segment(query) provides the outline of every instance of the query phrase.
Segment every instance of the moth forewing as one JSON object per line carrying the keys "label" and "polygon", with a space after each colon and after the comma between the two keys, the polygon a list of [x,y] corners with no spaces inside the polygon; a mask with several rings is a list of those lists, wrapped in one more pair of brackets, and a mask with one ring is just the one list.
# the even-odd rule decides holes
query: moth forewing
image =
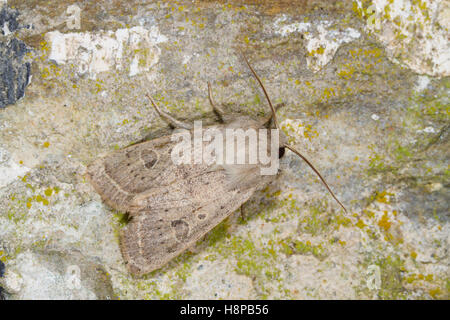
{"label": "moth forewing", "polygon": [[[172,160],[172,152],[179,142],[166,136],[157,139],[135,145],[116,151],[97,161],[88,167],[88,175],[95,188],[105,202],[113,208],[130,213],[132,219],[120,232],[120,245],[122,254],[130,272],[138,275],[147,273],[159,268],[191,246],[248,200],[257,189],[263,187],[276,176],[262,176],[260,163],[244,164],[222,163],[215,161],[211,163],[195,163],[193,156],[191,163],[175,164]],[[226,140],[226,129],[232,129],[242,133],[252,128],[256,133],[262,123],[246,117],[240,117],[228,124],[202,128],[202,133],[211,132],[211,128],[222,133],[222,138]],[[244,143],[235,146],[247,155],[256,146]],[[205,139],[201,144],[205,151],[211,145],[211,140]],[[259,144],[259,140],[252,139],[251,143]],[[270,149],[270,140],[266,143]]]}

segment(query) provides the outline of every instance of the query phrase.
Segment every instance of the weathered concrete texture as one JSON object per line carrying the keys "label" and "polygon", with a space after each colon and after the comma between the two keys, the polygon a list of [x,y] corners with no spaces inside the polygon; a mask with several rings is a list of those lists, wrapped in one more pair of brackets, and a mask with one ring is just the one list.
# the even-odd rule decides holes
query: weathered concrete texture
{"label": "weathered concrete texture", "polygon": [[450,76],[450,44],[448,31],[450,27],[450,2],[437,0],[425,1],[398,0],[394,1],[376,0],[357,0],[354,8],[356,13],[367,20],[366,30],[373,33],[383,45],[391,59],[406,65],[417,73],[435,76]]}
{"label": "weathered concrete texture", "polygon": [[[448,14],[448,1],[408,1],[410,17],[397,17],[398,9],[391,1],[198,1],[46,1],[9,1],[8,5],[21,13],[17,18],[18,24],[33,26],[16,30],[14,36],[34,50],[30,54],[33,78],[25,98],[0,111],[0,259],[7,268],[0,282],[8,298],[127,299],[139,298],[154,299],[194,298],[225,299],[265,298],[282,299],[449,299],[449,255],[449,107]],[[101,155],[143,139],[170,132],[144,98],[149,90],[163,109],[184,120],[204,119],[210,123],[215,119],[207,98],[207,81],[211,81],[216,102],[225,104],[224,108],[257,117],[269,112],[261,91],[241,59],[238,49],[244,52],[262,79],[274,102],[287,104],[277,115],[289,140],[310,158],[351,213],[345,216],[309,168],[290,152],[282,161],[280,178],[244,205],[243,215],[235,213],[189,250],[161,269],[137,279],[127,273],[118,246],[118,232],[125,222],[124,214],[107,208],[84,178],[86,166]],[[383,9],[378,18],[384,19],[379,29],[372,29],[369,6]],[[74,16],[74,3],[80,8],[80,30]],[[407,30],[392,39],[388,30]]]}
{"label": "weathered concrete texture", "polygon": [[38,252],[25,252],[18,255],[14,262],[9,264],[4,283],[5,289],[9,292],[14,293],[16,298],[35,299],[111,299],[115,298],[108,275],[101,266],[92,261],[84,261],[85,258],[75,251],[68,253],[61,251],[55,252],[47,251],[46,253]]}

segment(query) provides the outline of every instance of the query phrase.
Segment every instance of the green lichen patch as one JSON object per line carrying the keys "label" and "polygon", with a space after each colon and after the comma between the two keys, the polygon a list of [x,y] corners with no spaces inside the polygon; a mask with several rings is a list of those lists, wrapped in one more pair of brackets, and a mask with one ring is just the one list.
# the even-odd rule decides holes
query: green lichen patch
{"label": "green lichen patch", "polygon": [[333,230],[338,230],[342,226],[346,227],[351,225],[351,220],[347,217],[343,216],[341,213],[333,211],[328,205],[328,202],[321,201],[317,201],[312,204],[308,205],[306,213],[299,223],[298,227],[300,232],[310,234],[313,236],[317,236],[321,234],[328,233]]}
{"label": "green lichen patch", "polygon": [[325,245],[322,244],[314,245],[309,241],[292,240],[292,238],[288,238],[278,242],[281,248],[282,252],[289,256],[294,254],[307,255],[312,255],[320,260],[324,260],[328,255]]}
{"label": "green lichen patch", "polygon": [[377,298],[385,300],[396,299],[406,299],[408,291],[403,284],[406,269],[404,260],[402,260],[400,256],[396,254],[384,256],[382,254],[378,255],[371,255],[365,260],[361,266],[361,268],[365,274],[370,266],[375,266],[379,268],[380,272],[380,280],[379,287],[375,287],[374,290],[367,286],[367,277],[361,282],[360,287],[356,288],[356,292],[361,295],[372,297],[374,293]]}

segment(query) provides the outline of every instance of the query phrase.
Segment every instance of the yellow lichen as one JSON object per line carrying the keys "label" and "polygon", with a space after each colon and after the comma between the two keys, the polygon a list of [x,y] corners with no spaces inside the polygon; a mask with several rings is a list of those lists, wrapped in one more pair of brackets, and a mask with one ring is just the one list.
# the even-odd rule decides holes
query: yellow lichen
{"label": "yellow lichen", "polygon": [[438,298],[442,293],[441,289],[438,287],[432,289],[431,290],[430,288],[429,293],[432,297],[434,299]]}
{"label": "yellow lichen", "polygon": [[388,231],[390,228],[392,223],[389,220],[389,218],[387,212],[384,212],[383,216],[381,218],[378,222],[378,226],[386,231]]}
{"label": "yellow lichen", "polygon": [[356,225],[358,228],[362,229],[367,225],[363,222],[364,221],[360,219],[356,224]]}
{"label": "yellow lichen", "polygon": [[53,193],[53,189],[51,188],[47,188],[44,192],[46,196],[50,197]]}

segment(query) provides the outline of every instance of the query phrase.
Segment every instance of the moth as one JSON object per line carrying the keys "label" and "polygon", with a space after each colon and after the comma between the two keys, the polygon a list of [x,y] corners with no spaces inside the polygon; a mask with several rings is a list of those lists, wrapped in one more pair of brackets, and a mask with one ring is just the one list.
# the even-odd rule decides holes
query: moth
{"label": "moth", "polygon": [[[142,275],[158,269],[191,246],[232,213],[240,208],[257,190],[262,188],[275,179],[277,175],[261,175],[261,164],[209,164],[203,163],[193,164],[174,164],[171,158],[174,143],[169,135],[133,145],[111,153],[97,160],[88,166],[87,176],[93,186],[107,205],[129,215],[129,222],[120,231],[120,246],[122,255],[129,271],[136,275]],[[215,104],[212,95],[211,86],[208,82],[208,95],[210,103],[220,122],[213,128],[223,132],[227,128],[258,129],[271,127],[272,123],[279,128],[276,111],[262,82],[244,55],[244,60],[260,86],[271,109],[271,116],[253,120],[250,116],[225,114],[222,107]],[[283,158],[287,148],[303,159],[318,176],[332,196],[345,211],[345,208],[333,193],[321,175],[308,159],[286,142],[286,137],[278,129],[280,142],[278,152],[271,152],[270,157]],[[151,96],[146,95],[160,116],[173,127],[192,130],[192,125],[182,122],[161,110]]]}

